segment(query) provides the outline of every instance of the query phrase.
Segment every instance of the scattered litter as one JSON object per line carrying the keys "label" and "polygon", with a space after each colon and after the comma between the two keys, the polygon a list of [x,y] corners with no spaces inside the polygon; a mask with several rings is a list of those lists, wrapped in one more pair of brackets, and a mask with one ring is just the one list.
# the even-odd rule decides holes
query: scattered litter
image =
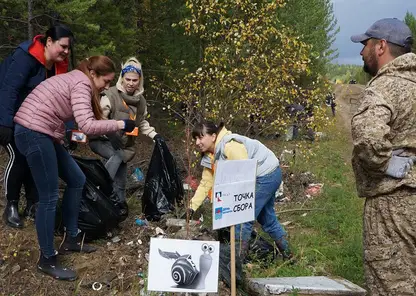
{"label": "scattered litter", "polygon": [[284,182],[282,181],[279,188],[278,189],[275,194],[275,196],[276,200],[280,200],[284,198]]}
{"label": "scattered litter", "polygon": [[139,285],[143,286],[145,283],[144,279],[140,279],[139,281]]}
{"label": "scattered litter", "polygon": [[281,162],[289,162],[293,160],[295,158],[296,154],[295,150],[290,150],[284,149],[286,150],[283,150],[279,158]]}
{"label": "scattered litter", "polygon": [[286,226],[292,223],[292,221],[284,221],[286,222],[282,222],[281,225]]}
{"label": "scattered litter", "polygon": [[140,240],[137,240],[137,243],[140,245],[142,245],[142,240],[138,239]]}
{"label": "scattered litter", "polygon": [[327,134],[323,132],[316,132],[315,134],[315,138],[324,139],[328,138],[327,137]]}
{"label": "scattered litter", "polygon": [[11,270],[11,273],[14,274],[19,271],[21,270],[21,269],[20,265],[17,264],[13,266]]}
{"label": "scattered litter", "polygon": [[144,180],[144,176],[143,173],[140,168],[136,167],[131,176],[134,181],[139,182],[143,181]]}
{"label": "scattered litter", "polygon": [[127,259],[123,256],[119,258],[119,262],[121,266],[124,266],[127,261]]}
{"label": "scattered litter", "polygon": [[198,183],[197,179],[193,176],[188,175],[185,179],[184,181],[184,185],[186,184],[187,186],[187,188],[184,187],[185,190],[187,190],[191,189],[195,191],[198,187]]}
{"label": "scattered litter", "polygon": [[100,291],[102,289],[103,285],[99,282],[94,282],[92,285],[92,289],[95,291]]}
{"label": "scattered litter", "polygon": [[156,227],[155,231],[156,233],[156,235],[165,235],[165,233],[160,227]]}
{"label": "scattered litter", "polygon": [[137,218],[135,221],[136,225],[141,226],[147,226],[149,224],[147,220],[143,219],[141,219]]}
{"label": "scattered litter", "polygon": [[324,184],[322,183],[311,183],[313,184],[309,184],[307,188],[305,189],[305,193],[306,195],[315,196],[319,195],[321,192],[322,188]]}
{"label": "scattered litter", "polygon": [[144,277],[144,273],[142,272],[138,272],[137,276],[138,274],[138,278],[139,277],[143,278]]}
{"label": "scattered litter", "polygon": [[[166,226],[170,227],[174,226],[181,227],[185,227],[187,226],[187,222],[186,219],[182,219],[168,218],[166,222]],[[199,220],[189,220],[189,226],[195,226],[200,224],[202,222]]]}
{"label": "scattered litter", "polygon": [[145,255],[145,258],[148,262],[149,260],[149,254],[147,252]]}
{"label": "scattered litter", "polygon": [[290,197],[284,197],[280,199],[275,200],[280,203],[288,201],[292,200],[291,199]]}
{"label": "scattered litter", "polygon": [[144,287],[143,290],[142,288],[139,295],[142,296],[149,296],[154,295],[152,291],[146,291]]}
{"label": "scattered litter", "polygon": [[128,246],[131,246],[135,243],[133,241],[131,241],[125,244]]}
{"label": "scattered litter", "polygon": [[115,243],[117,243],[121,241],[121,239],[117,236],[116,236],[112,238],[112,242]]}
{"label": "scattered litter", "polygon": [[300,216],[304,217],[307,216],[307,213],[305,213]]}

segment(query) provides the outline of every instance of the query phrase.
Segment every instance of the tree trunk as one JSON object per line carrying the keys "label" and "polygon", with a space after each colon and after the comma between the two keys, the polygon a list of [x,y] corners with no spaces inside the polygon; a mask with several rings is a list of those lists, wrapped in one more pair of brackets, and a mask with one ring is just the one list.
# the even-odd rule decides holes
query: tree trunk
{"label": "tree trunk", "polygon": [[32,40],[34,36],[33,25],[32,26],[33,10],[33,0],[29,0],[27,1],[28,5],[28,36],[29,40]]}

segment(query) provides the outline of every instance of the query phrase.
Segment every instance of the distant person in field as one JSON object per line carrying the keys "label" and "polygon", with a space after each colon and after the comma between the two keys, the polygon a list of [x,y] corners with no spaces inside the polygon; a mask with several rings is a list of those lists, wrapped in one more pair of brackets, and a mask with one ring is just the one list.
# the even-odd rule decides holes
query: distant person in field
{"label": "distant person in field", "polygon": [[364,90],[362,102],[352,120],[352,130],[353,148],[352,163],[355,174],[358,195],[365,198],[364,217],[364,262],[366,283],[371,295],[416,295],[416,170],[411,170],[416,156],[416,55],[412,53],[412,32],[401,20],[389,18],[377,21],[363,34],[350,37],[353,42],[364,44],[361,53],[364,64],[364,70],[373,77]]}
{"label": "distant person in field", "polygon": [[336,105],[335,100],[335,93],[330,93],[326,96],[325,103],[328,107],[331,107],[332,114],[335,118],[335,109]]}
{"label": "distant person in field", "polygon": [[286,110],[293,121],[291,125],[288,128],[286,135],[286,141],[288,141],[293,140],[298,138],[299,130],[299,126],[304,116],[301,115],[304,113],[305,108],[303,105],[299,104],[289,104],[286,108]]}

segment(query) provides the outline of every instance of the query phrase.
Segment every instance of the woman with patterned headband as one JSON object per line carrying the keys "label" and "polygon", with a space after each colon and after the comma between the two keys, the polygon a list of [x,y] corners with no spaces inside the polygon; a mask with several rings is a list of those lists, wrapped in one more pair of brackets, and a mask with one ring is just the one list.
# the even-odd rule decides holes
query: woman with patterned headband
{"label": "woman with patterned headband", "polygon": [[104,118],[111,119],[130,119],[136,121],[136,127],[134,131],[130,133],[126,133],[120,132],[102,137],[90,138],[89,144],[91,149],[96,153],[106,159],[105,166],[114,181],[114,188],[121,202],[127,207],[125,202],[126,196],[125,197],[127,174],[127,162],[131,161],[135,155],[134,143],[139,133],[143,134],[153,139],[162,138],[155,130],[146,119],[147,113],[147,107],[145,98],[143,96],[144,89],[143,84],[143,74],[141,64],[136,58],[132,57],[123,65],[117,84],[104,92],[105,95],[101,98],[101,105],[103,112]]}

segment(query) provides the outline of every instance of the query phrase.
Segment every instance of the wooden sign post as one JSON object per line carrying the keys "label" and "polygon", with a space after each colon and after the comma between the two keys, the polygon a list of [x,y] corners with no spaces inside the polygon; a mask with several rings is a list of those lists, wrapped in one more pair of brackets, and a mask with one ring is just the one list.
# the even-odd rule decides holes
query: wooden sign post
{"label": "wooden sign post", "polygon": [[257,160],[248,159],[246,160],[231,160],[219,161],[216,168],[213,196],[213,230],[217,229],[230,227],[230,244],[231,286],[231,296],[236,296],[236,252],[235,225],[255,220],[255,190],[256,178]]}
{"label": "wooden sign post", "polygon": [[235,252],[235,227],[234,225],[230,227],[230,233],[231,255],[230,261],[231,263],[231,296],[236,296],[236,271]]}

